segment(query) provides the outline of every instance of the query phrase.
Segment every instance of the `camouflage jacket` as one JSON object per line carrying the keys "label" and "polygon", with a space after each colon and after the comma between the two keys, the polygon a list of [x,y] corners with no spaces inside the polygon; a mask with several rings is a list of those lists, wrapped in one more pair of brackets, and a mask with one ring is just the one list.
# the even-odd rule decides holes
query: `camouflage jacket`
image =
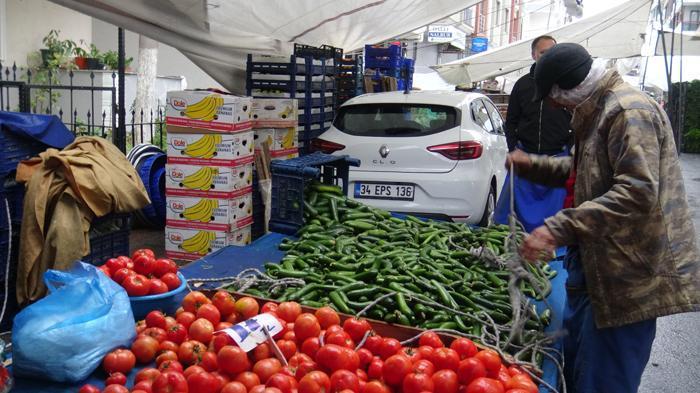
{"label": "camouflage jacket", "polygon": [[[642,92],[624,82],[616,71],[608,71],[591,97],[576,108],[572,121],[578,148],[574,194],[574,208],[562,210],[544,222],[560,245],[579,245],[588,294],[592,303],[596,325],[600,328],[619,326],[670,314],[700,310],[700,260],[670,122],[661,108]],[[558,159],[532,155],[533,165],[523,176],[533,181],[554,186],[562,186],[570,174],[573,158]]]}

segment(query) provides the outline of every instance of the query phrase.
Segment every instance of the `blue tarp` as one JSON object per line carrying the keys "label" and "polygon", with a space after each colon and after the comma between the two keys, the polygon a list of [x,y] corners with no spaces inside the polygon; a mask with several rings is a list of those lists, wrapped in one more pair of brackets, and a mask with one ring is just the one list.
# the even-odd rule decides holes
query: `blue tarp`
{"label": "blue tarp", "polygon": [[30,138],[53,148],[62,149],[74,140],[74,136],[57,116],[53,115],[46,115],[0,111],[0,129],[20,137]]}

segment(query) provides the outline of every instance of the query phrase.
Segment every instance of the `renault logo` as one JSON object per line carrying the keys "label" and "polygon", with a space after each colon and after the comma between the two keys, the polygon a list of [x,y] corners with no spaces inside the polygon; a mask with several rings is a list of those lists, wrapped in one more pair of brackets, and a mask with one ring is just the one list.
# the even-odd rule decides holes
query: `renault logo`
{"label": "renault logo", "polygon": [[389,148],[385,145],[382,145],[379,150],[379,153],[382,158],[386,158],[389,154],[390,152]]}

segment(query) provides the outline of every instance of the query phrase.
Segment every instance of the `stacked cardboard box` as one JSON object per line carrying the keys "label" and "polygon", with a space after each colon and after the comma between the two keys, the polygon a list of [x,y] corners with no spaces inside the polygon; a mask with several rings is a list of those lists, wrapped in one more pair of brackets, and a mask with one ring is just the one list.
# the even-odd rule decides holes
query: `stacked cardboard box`
{"label": "stacked cardboard box", "polygon": [[298,130],[297,126],[298,112],[298,104],[296,99],[286,98],[253,98],[253,104],[252,115],[255,138],[255,148],[258,155],[261,150],[264,142],[267,142],[270,153],[270,158],[275,159],[284,159],[293,158],[298,156]]}
{"label": "stacked cardboard box", "polygon": [[178,259],[193,260],[229,245],[245,245],[251,241],[252,207],[252,189],[254,150],[254,133],[252,129],[251,113],[253,104],[251,98],[206,91],[186,91],[169,91],[167,98],[166,120],[168,134],[166,190],[167,206],[165,238],[166,256]]}

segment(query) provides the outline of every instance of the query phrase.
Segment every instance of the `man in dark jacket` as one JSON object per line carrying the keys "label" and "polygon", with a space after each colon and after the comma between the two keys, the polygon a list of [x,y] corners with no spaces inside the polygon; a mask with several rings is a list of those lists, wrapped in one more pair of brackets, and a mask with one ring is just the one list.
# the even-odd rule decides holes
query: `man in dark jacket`
{"label": "man in dark jacket", "polygon": [[[569,124],[571,117],[567,111],[544,101],[533,102],[532,98],[535,92],[534,63],[528,74],[520,78],[513,87],[509,101],[505,126],[505,130],[509,152],[518,149],[528,153],[552,156],[559,155],[567,155],[571,134]],[[559,188],[551,188],[536,184],[516,177],[513,189],[516,214],[526,230],[530,231],[542,225],[545,218],[554,214],[562,208],[566,190]],[[510,210],[510,178],[506,177],[506,182],[496,208],[494,218],[495,223],[507,224]],[[547,50],[557,43],[553,37],[545,35],[533,40],[531,46],[533,60],[537,61]]]}

